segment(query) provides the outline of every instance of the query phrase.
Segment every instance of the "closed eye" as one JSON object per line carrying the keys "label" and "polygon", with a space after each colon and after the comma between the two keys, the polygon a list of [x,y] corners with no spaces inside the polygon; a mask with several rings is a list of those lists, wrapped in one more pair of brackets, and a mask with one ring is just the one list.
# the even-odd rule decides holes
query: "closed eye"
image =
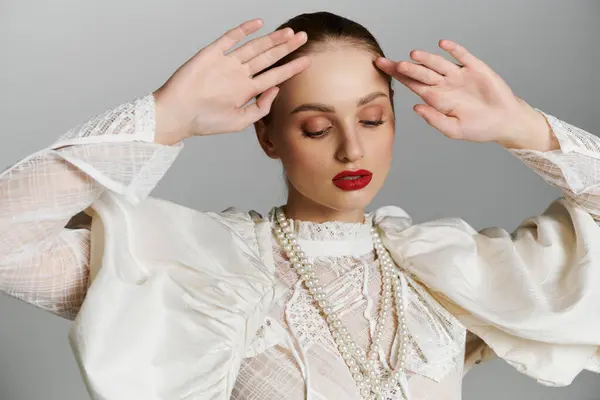
{"label": "closed eye", "polygon": [[331,126],[319,131],[313,132],[305,130],[303,130],[303,135],[310,138],[316,138],[324,136],[330,130],[332,126]]}
{"label": "closed eye", "polygon": [[379,126],[386,122],[386,121],[379,119],[381,120],[361,120],[360,123],[366,126],[370,127],[374,127]]}

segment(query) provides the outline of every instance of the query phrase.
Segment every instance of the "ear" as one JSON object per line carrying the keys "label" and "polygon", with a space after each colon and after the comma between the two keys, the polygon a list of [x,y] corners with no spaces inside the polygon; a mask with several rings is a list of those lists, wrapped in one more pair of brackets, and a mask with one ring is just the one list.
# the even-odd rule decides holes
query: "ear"
{"label": "ear", "polygon": [[273,159],[278,159],[279,157],[277,154],[275,147],[271,139],[271,136],[269,126],[265,123],[264,119],[260,119],[254,123],[254,125],[258,141],[261,147],[267,156]]}

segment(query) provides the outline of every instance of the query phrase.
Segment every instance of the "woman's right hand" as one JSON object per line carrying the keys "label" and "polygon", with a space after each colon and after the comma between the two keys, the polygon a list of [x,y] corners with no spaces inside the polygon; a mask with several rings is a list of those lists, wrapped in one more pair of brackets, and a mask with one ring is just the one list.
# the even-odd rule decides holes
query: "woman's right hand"
{"label": "woman's right hand", "polygon": [[[263,70],[295,50],[306,42],[308,36],[303,32],[295,33],[289,28],[283,29],[253,40],[230,52],[229,50],[248,35],[258,30],[263,24],[262,20],[256,19],[244,23],[228,32],[201,50],[177,70],[164,85],[154,92],[156,104],[156,142],[163,144],[173,144],[191,136],[240,131],[267,115],[278,92],[278,85],[307,68],[309,64],[308,57],[301,57],[257,76]],[[254,97],[261,95],[254,104],[248,104]]]}

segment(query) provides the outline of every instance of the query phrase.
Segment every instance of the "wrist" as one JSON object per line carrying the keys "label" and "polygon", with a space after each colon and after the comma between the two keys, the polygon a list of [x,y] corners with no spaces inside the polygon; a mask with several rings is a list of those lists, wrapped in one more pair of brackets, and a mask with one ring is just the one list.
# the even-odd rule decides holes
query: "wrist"
{"label": "wrist", "polygon": [[532,150],[544,152],[560,149],[560,145],[549,123],[544,115],[540,112],[536,110],[523,100],[519,99],[519,111],[515,117],[510,118],[511,122],[510,132],[505,139],[498,141],[498,144],[508,149],[527,150]]}
{"label": "wrist", "polygon": [[155,134],[155,142],[159,144],[168,145],[175,145],[189,136],[184,126],[182,126],[181,121],[171,109],[163,97],[161,90],[160,88],[153,93],[155,105],[155,119],[156,123]]}

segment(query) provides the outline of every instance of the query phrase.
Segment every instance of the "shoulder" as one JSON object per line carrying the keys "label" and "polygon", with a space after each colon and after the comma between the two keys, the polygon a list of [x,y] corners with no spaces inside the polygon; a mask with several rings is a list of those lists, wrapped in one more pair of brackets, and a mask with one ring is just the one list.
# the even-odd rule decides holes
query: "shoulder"
{"label": "shoulder", "polygon": [[144,249],[144,253],[162,252],[172,247],[174,252],[181,251],[184,246],[187,252],[192,248],[205,251],[226,245],[241,248],[246,253],[258,253],[257,225],[265,220],[256,211],[244,211],[234,208],[229,208],[220,212],[205,212],[164,199],[153,197],[149,197],[137,204],[132,204],[122,197],[108,194],[99,199],[91,206],[98,217],[95,222],[101,221],[106,236],[112,236],[116,240],[125,236],[129,238],[132,246]]}

